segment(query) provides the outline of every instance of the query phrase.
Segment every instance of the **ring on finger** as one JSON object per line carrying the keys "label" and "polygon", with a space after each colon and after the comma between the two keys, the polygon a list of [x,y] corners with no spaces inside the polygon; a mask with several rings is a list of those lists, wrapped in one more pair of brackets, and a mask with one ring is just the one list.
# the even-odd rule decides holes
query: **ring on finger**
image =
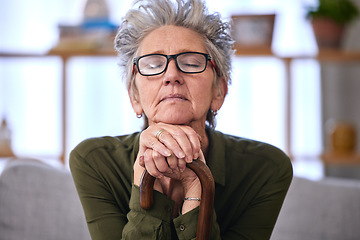
{"label": "ring on finger", "polygon": [[156,134],[155,138],[159,141],[160,141],[160,138],[161,134],[165,132],[164,128],[163,130],[162,128],[161,130],[159,130]]}

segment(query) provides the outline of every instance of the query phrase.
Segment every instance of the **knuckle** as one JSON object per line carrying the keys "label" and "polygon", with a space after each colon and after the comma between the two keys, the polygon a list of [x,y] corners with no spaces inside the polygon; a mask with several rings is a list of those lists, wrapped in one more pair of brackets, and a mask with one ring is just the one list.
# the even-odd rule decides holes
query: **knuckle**
{"label": "knuckle", "polygon": [[151,155],[150,151],[145,151],[144,155],[144,159],[143,159],[145,163],[147,163],[151,161],[152,159],[152,153]]}
{"label": "knuckle", "polygon": [[158,161],[163,159],[164,158],[159,152],[155,151],[153,151],[153,155],[152,156],[155,161]]}
{"label": "knuckle", "polygon": [[154,148],[158,142],[156,141],[158,140],[151,140],[149,143],[148,147],[150,148]]}
{"label": "knuckle", "polygon": [[154,177],[157,178],[161,176],[161,174],[159,172],[151,170],[152,169],[148,169],[149,174]]}

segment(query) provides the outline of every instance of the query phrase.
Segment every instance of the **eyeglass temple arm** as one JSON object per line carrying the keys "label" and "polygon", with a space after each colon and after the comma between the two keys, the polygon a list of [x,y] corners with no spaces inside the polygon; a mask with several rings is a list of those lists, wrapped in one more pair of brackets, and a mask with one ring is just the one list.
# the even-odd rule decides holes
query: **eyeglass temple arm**
{"label": "eyeglass temple arm", "polygon": [[216,74],[220,77],[220,73],[218,68],[214,61],[212,59],[210,55],[209,55],[208,59],[210,63],[215,70]]}

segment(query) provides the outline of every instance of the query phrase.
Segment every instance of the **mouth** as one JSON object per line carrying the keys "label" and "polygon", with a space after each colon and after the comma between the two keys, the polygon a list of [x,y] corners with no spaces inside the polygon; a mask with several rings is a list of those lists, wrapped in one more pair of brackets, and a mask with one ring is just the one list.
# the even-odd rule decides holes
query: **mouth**
{"label": "mouth", "polygon": [[169,100],[183,100],[187,101],[188,100],[184,95],[180,94],[172,94],[168,95],[163,98],[162,98],[160,102],[166,101]]}

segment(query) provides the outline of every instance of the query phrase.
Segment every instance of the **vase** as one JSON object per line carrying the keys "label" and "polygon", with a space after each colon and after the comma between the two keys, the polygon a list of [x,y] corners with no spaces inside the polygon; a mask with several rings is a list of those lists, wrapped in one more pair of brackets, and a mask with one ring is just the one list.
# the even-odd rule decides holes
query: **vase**
{"label": "vase", "polygon": [[312,20],[312,24],[314,33],[319,49],[326,48],[340,48],[342,44],[342,42],[344,31],[345,26],[336,22],[331,19],[325,18],[315,18]]}

